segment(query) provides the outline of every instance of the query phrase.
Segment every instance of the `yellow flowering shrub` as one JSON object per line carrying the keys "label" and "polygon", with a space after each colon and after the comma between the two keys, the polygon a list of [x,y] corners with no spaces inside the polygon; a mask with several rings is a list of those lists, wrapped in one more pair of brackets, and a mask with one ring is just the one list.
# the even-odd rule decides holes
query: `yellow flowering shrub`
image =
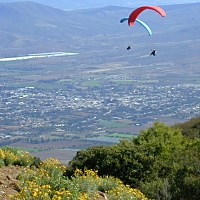
{"label": "yellow flowering shrub", "polygon": [[71,199],[71,193],[67,190],[64,188],[59,189],[61,190],[56,191],[54,195],[53,196],[52,200],[58,200],[67,199],[65,200]]}
{"label": "yellow flowering shrub", "polygon": [[14,153],[10,151],[6,151],[5,154],[5,156],[4,161],[6,165],[10,165],[14,164],[14,163],[17,159],[17,157]]}
{"label": "yellow flowering shrub", "polygon": [[1,148],[0,150],[0,167],[4,166],[5,165],[4,161],[5,155],[3,150]]}
{"label": "yellow flowering shrub", "polygon": [[135,199],[140,200],[147,200],[149,199],[145,197],[145,196],[140,190],[131,188],[128,186],[123,185],[122,181],[121,184],[119,181],[119,185],[115,188],[111,189],[113,190],[107,191],[105,192],[109,195],[109,199],[116,200],[120,199],[127,200]]}
{"label": "yellow flowering shrub", "polygon": [[36,200],[51,200],[51,186],[49,185],[39,185],[34,181],[26,181],[24,184],[24,185],[18,194],[17,194],[11,199],[20,200],[29,200],[27,199]]}
{"label": "yellow flowering shrub", "polygon": [[1,148],[0,151],[0,159],[4,159],[5,158],[5,154],[3,150]]}
{"label": "yellow flowering shrub", "polygon": [[[98,177],[98,171],[94,170],[87,170],[83,171],[77,168],[74,174],[71,178],[66,178],[64,175],[66,167],[61,164],[57,159],[50,158],[40,163],[38,168],[33,166],[24,168],[24,171],[19,175],[20,185],[19,183],[20,191],[16,195],[12,196],[11,200],[98,200],[99,195],[100,191],[105,193],[109,200],[117,200],[119,199],[128,200],[132,199],[137,200],[148,200],[139,190],[130,188],[129,186],[125,186],[120,180],[113,177]],[[1,152],[2,157],[5,155]],[[5,154],[11,155],[13,154],[9,153]]]}
{"label": "yellow flowering shrub", "polygon": [[7,146],[0,149],[0,167],[4,165],[14,165],[25,166],[29,166],[33,164],[35,157],[30,154],[29,152],[20,150],[16,148],[7,147]]}
{"label": "yellow flowering shrub", "polygon": [[56,159],[52,158],[49,158],[47,159],[43,162],[41,163],[40,168],[42,168],[46,170],[50,173],[52,173],[56,171],[62,173],[64,173],[66,169],[65,165],[64,167],[63,164]]}
{"label": "yellow flowering shrub", "polygon": [[119,199],[128,200],[132,199],[137,200],[147,200],[147,199],[139,190],[131,188],[127,185],[124,185],[122,181],[116,178],[112,177],[100,177],[97,175],[98,171],[91,170],[87,170],[83,171],[79,169],[75,169],[75,174],[71,181],[73,182],[73,187],[77,189],[78,188],[80,194],[79,199],[80,200],[95,200],[99,196],[98,191],[102,191],[107,195],[109,200],[117,200]]}

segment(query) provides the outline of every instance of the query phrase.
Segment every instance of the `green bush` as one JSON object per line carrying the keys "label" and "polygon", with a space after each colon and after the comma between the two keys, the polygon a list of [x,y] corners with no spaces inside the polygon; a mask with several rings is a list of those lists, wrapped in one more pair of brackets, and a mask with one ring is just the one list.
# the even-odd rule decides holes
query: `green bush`
{"label": "green bush", "polygon": [[20,150],[20,149],[10,147],[6,146],[0,149],[0,167],[6,165],[4,166],[12,165],[25,166],[38,165],[41,161],[40,159],[33,156],[28,152]]}
{"label": "green bush", "polygon": [[[150,198],[161,199],[170,199],[177,200],[182,198],[185,199],[194,199],[199,195],[199,191],[193,187],[191,187],[191,197],[185,198],[184,191],[189,190],[189,185],[193,185],[190,183],[198,184],[198,180],[200,176],[199,170],[200,166],[200,141],[198,137],[189,138],[184,136],[179,128],[174,127],[170,127],[162,123],[156,122],[153,127],[143,130],[138,137],[131,140],[124,140],[116,145],[108,147],[95,147],[80,151],[72,160],[69,164],[69,168],[67,170],[66,175],[73,174],[76,168],[83,169],[91,169],[98,170],[98,174],[102,176],[110,175],[120,179],[126,184],[128,184],[135,188],[139,189]],[[189,179],[185,177],[195,176],[195,179]]]}

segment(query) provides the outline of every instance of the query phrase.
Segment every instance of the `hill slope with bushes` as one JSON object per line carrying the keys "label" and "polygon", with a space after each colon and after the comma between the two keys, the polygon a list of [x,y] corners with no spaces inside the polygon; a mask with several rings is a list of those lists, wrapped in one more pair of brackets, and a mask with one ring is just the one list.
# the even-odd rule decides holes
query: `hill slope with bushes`
{"label": "hill slope with bushes", "polygon": [[98,176],[98,172],[94,170],[84,170],[76,169],[72,176],[68,177],[64,176],[67,168],[56,159],[50,158],[42,162],[37,158],[32,156],[27,152],[8,147],[0,148],[0,160],[1,164],[0,169],[0,199],[7,200],[78,200],[102,200],[107,199],[114,200],[122,198],[125,199],[147,200],[147,198],[137,189],[132,188],[129,186],[124,185],[122,181],[114,177],[109,176],[103,177]]}
{"label": "hill slope with bushes", "polygon": [[78,152],[75,158],[69,163],[69,167],[67,171],[68,175],[72,174],[76,168],[83,169],[91,169],[98,170],[98,175],[103,176],[110,175],[121,179],[125,184],[129,184],[132,188],[137,188],[143,192],[149,199],[155,199],[192,200],[190,199],[196,200],[200,199],[200,170],[199,172],[200,164],[200,141],[199,137],[188,137],[183,134],[180,128],[170,127],[162,123],[156,122],[153,127],[142,131],[138,137],[131,140],[125,140],[114,146],[100,147],[102,146],[91,148]]}
{"label": "hill slope with bushes", "polygon": [[183,134],[189,137],[199,137],[200,135],[200,117],[195,117],[197,118],[192,118],[192,119],[184,123],[181,123],[174,125],[174,127],[179,128],[181,129]]}
{"label": "hill slope with bushes", "polygon": [[[181,124],[171,127],[157,121],[154,126],[142,131],[138,137],[127,140],[123,140],[118,144],[111,146],[98,146],[77,152],[77,155],[72,159],[67,167],[55,159],[50,158],[42,162],[40,159],[33,156],[27,152],[18,149],[7,147],[0,148],[0,174],[1,178],[0,187],[0,197],[6,199],[19,200],[23,199],[26,200],[64,200],[68,199],[73,200],[104,200],[102,199],[116,200],[121,199],[128,200],[132,198],[137,200],[141,199],[176,200],[196,200],[200,199],[200,139],[198,134],[194,134],[193,129],[196,131],[199,123],[199,117],[187,122],[188,123]],[[12,173],[7,169],[13,169]],[[10,190],[5,190],[5,188],[10,188]]]}

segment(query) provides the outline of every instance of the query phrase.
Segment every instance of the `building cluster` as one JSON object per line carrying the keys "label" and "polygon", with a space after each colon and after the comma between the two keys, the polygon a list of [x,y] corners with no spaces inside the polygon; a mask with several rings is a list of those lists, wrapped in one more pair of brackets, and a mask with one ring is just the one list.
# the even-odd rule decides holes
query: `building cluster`
{"label": "building cluster", "polygon": [[117,123],[122,123],[127,120],[130,123],[124,125],[124,133],[127,129],[127,125],[131,127],[144,125],[155,120],[159,121],[163,118],[170,121],[175,119],[184,120],[191,118],[191,116],[198,116],[200,112],[200,86],[196,84],[192,84],[165,85],[159,82],[155,83],[148,82],[144,83],[134,83],[123,84],[105,80],[103,85],[97,86],[81,86],[81,81],[79,87],[76,85],[70,87],[66,84],[64,89],[42,89],[38,87],[31,87],[11,88],[1,84],[0,115],[0,141],[15,138],[35,136],[44,138],[48,138],[48,134],[52,133],[52,138],[72,138],[76,137],[85,138],[103,133],[108,133],[117,132],[111,128],[103,125],[102,121]]}

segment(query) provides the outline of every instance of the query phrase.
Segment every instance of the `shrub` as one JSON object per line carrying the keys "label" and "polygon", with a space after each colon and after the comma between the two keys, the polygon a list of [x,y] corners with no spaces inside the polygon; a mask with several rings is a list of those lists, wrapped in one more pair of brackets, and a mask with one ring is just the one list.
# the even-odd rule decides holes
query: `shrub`
{"label": "shrub", "polygon": [[25,166],[38,165],[38,162],[40,162],[40,159],[33,156],[29,153],[30,152],[24,151],[19,149],[6,146],[0,149],[0,167],[4,165],[9,166],[7,165],[12,165]]}
{"label": "shrub", "polygon": [[26,168],[24,172],[18,177],[21,182],[21,191],[11,199],[16,200],[43,200],[68,200],[95,200],[99,195],[99,191],[103,191],[109,198],[109,200],[122,199],[127,200],[131,199],[140,200],[146,200],[145,196],[138,190],[131,189],[129,186],[125,186],[120,180],[113,177],[98,177],[98,171],[90,170],[82,170],[76,169],[74,175],[69,178],[64,177],[63,174],[66,168],[60,164],[57,160],[53,159],[47,159],[46,161],[42,162],[38,168],[32,167]]}

